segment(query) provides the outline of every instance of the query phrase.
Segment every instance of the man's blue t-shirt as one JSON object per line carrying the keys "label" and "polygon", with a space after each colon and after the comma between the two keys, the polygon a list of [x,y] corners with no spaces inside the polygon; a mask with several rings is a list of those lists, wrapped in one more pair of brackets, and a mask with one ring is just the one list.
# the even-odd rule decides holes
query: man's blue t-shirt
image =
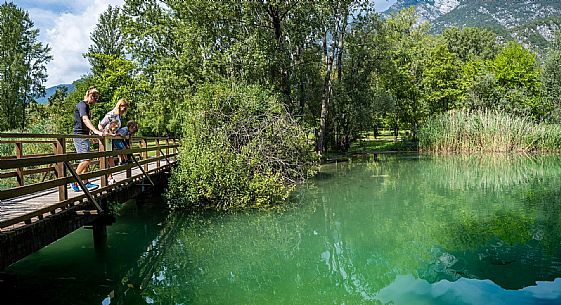
{"label": "man's blue t-shirt", "polygon": [[90,131],[89,129],[84,123],[82,119],[83,116],[88,116],[89,119],[91,115],[89,106],[85,101],[81,101],[76,105],[74,113],[74,134],[77,134],[88,135]]}

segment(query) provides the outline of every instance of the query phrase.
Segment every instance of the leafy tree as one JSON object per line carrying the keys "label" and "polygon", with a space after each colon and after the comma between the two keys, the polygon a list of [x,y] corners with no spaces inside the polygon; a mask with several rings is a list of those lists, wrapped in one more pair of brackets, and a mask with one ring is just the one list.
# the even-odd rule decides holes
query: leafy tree
{"label": "leafy tree", "polygon": [[[357,134],[373,130],[374,136],[378,136],[378,131],[388,113],[395,113],[395,98],[384,85],[384,73],[390,71],[392,66],[388,50],[391,46],[387,33],[387,27],[385,21],[377,14],[371,13],[358,16],[351,25],[352,29],[347,40],[347,55],[343,82],[345,87],[356,107],[351,110],[356,111],[358,115],[352,116],[358,120],[351,125]],[[335,121],[339,116],[336,109]],[[351,141],[360,137],[350,137]]]}
{"label": "leafy tree", "polygon": [[515,88],[524,87],[536,93],[539,91],[539,74],[538,63],[536,54],[528,50],[518,43],[509,42],[490,63],[490,67],[495,74],[501,86],[505,88]]}
{"label": "leafy tree", "polygon": [[382,43],[379,33],[382,27],[382,19],[372,11],[365,11],[360,15],[349,25],[352,30],[347,33],[345,43],[346,47],[341,64],[337,69],[337,79],[334,84],[333,96],[327,128],[328,135],[327,140],[328,147],[337,150],[346,151],[352,142],[361,138],[363,132],[372,130],[380,112],[386,111],[384,105],[377,103],[376,87],[372,82],[372,76],[381,64],[380,56],[373,56],[373,50],[379,48]]}
{"label": "leafy tree", "polygon": [[85,55],[88,59],[92,68],[92,74],[98,74],[107,69],[104,60],[98,57],[99,54],[107,55],[116,58],[124,57],[125,51],[125,45],[120,24],[120,19],[121,13],[119,8],[110,6],[100,16],[96,27],[90,36],[92,43],[88,49],[88,51]]}
{"label": "leafy tree", "polygon": [[134,101],[136,94],[144,83],[137,77],[135,77],[135,67],[132,62],[124,58],[113,55],[99,54],[90,54],[91,58],[95,58],[96,62],[105,68],[98,70],[92,75],[92,81],[101,94],[99,102],[95,104],[92,110],[93,117],[102,116],[113,108],[117,101],[121,98],[126,98],[131,102],[127,114],[127,116],[132,118],[136,112],[136,107]]}
{"label": "leafy tree", "polygon": [[531,115],[537,120],[541,119],[549,109],[540,97],[540,90],[541,86],[540,79],[540,70],[536,54],[526,49],[518,43],[510,42],[499,53],[493,60],[488,62],[489,69],[495,76],[503,94],[505,100],[502,104],[507,105],[509,111],[520,114]]}
{"label": "leafy tree", "polygon": [[454,27],[450,28],[446,28],[442,35],[447,45],[448,51],[457,55],[464,62],[476,59],[488,60],[494,58],[497,54],[499,50],[497,42],[497,35],[493,32],[487,29],[481,28],[472,28],[470,27],[461,29]]}
{"label": "leafy tree", "polygon": [[561,122],[561,68],[559,64],[561,61],[561,32],[558,32],[545,60],[543,67],[542,80],[545,92],[545,97],[550,105],[554,108],[550,118],[557,122]]}
{"label": "leafy tree", "polygon": [[390,128],[394,130],[394,136],[398,137],[398,131],[401,127],[415,131],[420,122],[427,115],[427,104],[422,98],[421,87],[424,63],[427,56],[427,52],[435,43],[427,33],[428,29],[427,24],[417,25],[417,19],[412,8],[398,12],[386,21],[383,32],[384,38],[388,47],[377,50],[379,54],[385,54],[387,63],[381,67],[379,78],[386,95],[390,93],[390,100],[396,102],[392,112],[387,114],[386,120]]}
{"label": "leafy tree", "polygon": [[[137,117],[148,131],[154,133],[181,133],[189,115],[188,102],[205,84],[230,83],[241,85],[254,85],[274,91],[290,113],[298,115],[301,126],[318,129],[316,136],[319,152],[330,148],[345,149],[364,132],[385,121],[397,135],[400,128],[414,131],[428,115],[466,106],[472,108],[501,108],[541,116],[539,109],[544,105],[539,95],[540,85],[535,79],[536,68],[523,70],[521,66],[530,67],[531,57],[521,56],[516,69],[508,62],[518,51],[509,52],[509,46],[500,52],[495,34],[487,30],[471,28],[446,30],[443,35],[429,35],[427,23],[419,24],[413,10],[405,10],[384,20],[374,16],[369,1],[323,0],[312,3],[297,1],[234,1],[125,0],[120,23],[127,50],[133,60],[131,65],[107,54],[95,57],[113,67],[109,71],[95,73],[102,90],[135,96]],[[526,80],[520,75],[513,78],[508,74],[514,71],[530,72]],[[116,99],[115,94],[107,94],[108,99]]]}
{"label": "leafy tree", "polygon": [[[489,109],[505,109],[504,105],[500,104],[502,94],[495,75],[486,69],[483,63],[479,62],[471,62],[464,66],[464,83],[467,88],[466,90],[465,97],[464,106],[470,109],[478,110]],[[469,71],[469,70],[474,69],[476,70]]]}
{"label": "leafy tree", "polygon": [[[314,99],[307,98],[317,96],[317,80],[311,76],[318,75],[318,64],[321,52],[317,45],[317,19],[316,6],[297,1],[195,1],[189,2],[172,0],[143,2],[128,0],[125,4],[124,30],[133,59],[153,87],[142,99],[152,110],[157,103],[164,113],[172,114],[182,110],[173,108],[186,96],[194,94],[199,84],[226,80],[242,84],[255,84],[273,89],[278,93],[291,112],[310,117],[304,111],[310,109]],[[158,124],[157,130],[176,130],[177,124]],[[168,116],[167,122],[174,122],[175,118]]]}
{"label": "leafy tree", "polygon": [[256,86],[247,87],[230,84],[216,84],[203,87],[183,106],[190,110],[183,125],[184,130],[183,145],[180,156],[181,162],[179,167],[174,173],[168,195],[173,201],[173,207],[200,206],[221,209],[252,207],[280,202],[286,199],[297,182],[306,178],[313,163],[313,154],[305,133],[292,118],[275,96]]}
{"label": "leafy tree", "polygon": [[[145,84],[140,76],[136,76],[136,65],[130,60],[126,59],[125,54],[125,44],[124,35],[122,29],[122,13],[120,9],[109,6],[107,10],[101,15],[95,28],[90,37],[92,42],[87,53],[83,55],[89,60],[91,67],[91,81],[101,93],[101,99],[92,109],[92,118],[102,118],[104,114],[111,110],[119,99],[126,98],[129,100],[129,109],[127,113],[127,119],[133,118],[138,120],[135,100],[137,95],[142,92],[142,88]],[[142,129],[146,134],[147,128]],[[140,122],[142,126],[144,122]]]}
{"label": "leafy tree", "polygon": [[440,113],[459,107],[463,92],[461,85],[461,81],[462,69],[460,61],[456,54],[449,52],[445,45],[439,45],[431,50],[427,61],[424,68],[422,81],[424,92],[424,97],[427,101],[431,113]]}
{"label": "leafy tree", "polygon": [[[56,89],[55,93],[48,98],[47,108],[46,106],[47,112],[46,117],[50,118],[55,132],[60,134],[65,133],[70,133],[73,131],[71,129],[73,125],[73,116],[68,114],[67,107],[65,100],[68,95],[68,88],[65,86],[61,86]],[[71,109],[73,110],[73,106]]]}
{"label": "leafy tree", "polygon": [[342,65],[344,49],[344,42],[350,15],[361,7],[367,7],[368,3],[363,1],[336,0],[332,1],[319,2],[320,8],[322,15],[322,20],[321,27],[323,35],[323,48],[324,58],[321,63],[325,65],[325,70],[323,92],[320,115],[319,119],[320,123],[319,130],[319,139],[317,139],[317,152],[321,154],[321,152],[326,150],[327,126],[330,105],[332,101],[334,93],[334,85],[332,73],[337,69],[337,82],[340,83],[342,76]]}
{"label": "leafy tree", "polygon": [[45,91],[43,84],[47,79],[46,65],[52,58],[49,54],[50,48],[37,41],[39,32],[34,26],[30,19],[29,14],[12,3],[4,2],[0,7],[0,131],[20,126],[24,128],[25,119],[23,118],[25,111],[25,105],[32,101],[34,96],[44,95]]}

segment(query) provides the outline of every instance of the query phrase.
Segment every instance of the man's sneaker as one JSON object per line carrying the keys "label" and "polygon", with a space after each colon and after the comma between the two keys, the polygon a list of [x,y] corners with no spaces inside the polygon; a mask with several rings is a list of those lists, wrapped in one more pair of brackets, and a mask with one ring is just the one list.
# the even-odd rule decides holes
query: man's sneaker
{"label": "man's sneaker", "polygon": [[71,188],[76,192],[77,192],[81,191],[80,186],[79,188],[78,183],[74,182],[75,183],[71,183]]}
{"label": "man's sneaker", "polygon": [[88,182],[86,185],[85,185],[89,192],[90,191],[95,190],[99,188],[99,185]]}
{"label": "man's sneaker", "polygon": [[108,185],[112,185],[116,183],[116,180],[113,178],[109,178],[107,182],[108,182]]}

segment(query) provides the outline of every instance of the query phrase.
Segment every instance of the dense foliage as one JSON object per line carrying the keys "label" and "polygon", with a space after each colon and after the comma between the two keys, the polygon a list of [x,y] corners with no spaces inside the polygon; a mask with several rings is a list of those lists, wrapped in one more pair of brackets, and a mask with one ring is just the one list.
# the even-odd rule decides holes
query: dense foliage
{"label": "dense foliage", "polygon": [[[556,91],[552,88],[559,78],[554,65],[558,44],[553,46],[542,69],[540,59],[533,52],[514,42],[502,43],[492,31],[479,28],[448,28],[441,35],[430,34],[428,25],[419,25],[412,8],[381,18],[368,1],[328,0],[305,3],[298,1],[221,1],[127,0],[122,8],[110,7],[101,17],[92,35],[92,45],[85,55],[92,64],[92,73],[76,83],[77,90],[45,111],[54,118],[65,117],[52,122],[61,122],[70,116],[74,105],[88,87],[94,85],[102,92],[101,101],[93,107],[94,121],[101,118],[120,97],[127,97],[133,104],[126,118],[140,121],[142,134],[182,134],[182,117],[190,114],[180,105],[203,85],[226,82],[244,85],[254,85],[276,94],[299,125],[316,135],[316,148],[320,153],[327,150],[346,150],[367,132],[375,132],[381,128],[392,129],[396,135],[402,130],[410,130],[414,139],[418,129],[430,116],[455,109],[500,109],[519,116],[529,116],[535,121],[555,121]],[[63,122],[55,127],[61,132],[69,132],[70,124]]]}
{"label": "dense foliage", "polygon": [[168,194],[174,207],[191,206],[202,206],[222,209],[257,206],[279,202],[286,199],[297,182],[303,181],[313,169],[313,154],[307,142],[306,133],[291,117],[276,97],[254,86],[249,87],[223,84],[205,86],[182,106],[188,108],[190,115],[181,122],[184,130],[179,168],[174,171]]}
{"label": "dense foliage", "polygon": [[[192,193],[187,202],[225,200],[222,207],[233,205],[226,193],[236,188],[254,188],[254,195],[241,194],[243,205],[265,202],[260,189],[265,180],[251,186],[250,179],[268,179],[268,191],[279,187],[279,194],[270,194],[271,202],[286,197],[287,181],[296,180],[291,173],[292,167],[251,167],[244,163],[251,161],[244,149],[233,154],[228,148],[226,134],[239,134],[237,122],[214,116],[216,126],[209,126],[205,115],[254,109],[245,98],[255,101],[276,101],[271,113],[278,115],[278,122],[256,110],[246,118],[248,126],[284,124],[287,130],[299,130],[292,138],[283,138],[277,152],[287,156],[295,147],[304,150],[301,134],[314,138],[316,152],[320,155],[327,151],[347,151],[353,143],[381,129],[391,129],[395,136],[405,133],[414,140],[419,139],[419,129],[447,113],[471,113],[475,111],[503,115],[532,124],[556,124],[561,116],[559,98],[561,75],[558,71],[560,43],[554,43],[549,50],[541,50],[542,58],[521,44],[502,40],[493,30],[478,28],[448,28],[441,34],[432,34],[428,23],[420,23],[412,8],[383,17],[375,12],[371,1],[360,0],[280,1],[235,1],[126,0],[121,8],[110,7],[101,17],[91,36],[93,44],[85,55],[93,67],[90,74],[75,82],[76,92],[58,92],[44,109],[36,107],[31,111],[47,118],[52,131],[70,133],[73,108],[89,86],[96,86],[101,92],[101,101],[92,107],[94,123],[101,119],[119,98],[126,97],[132,104],[124,120],[135,119],[140,123],[140,133],[146,135],[183,135],[182,169],[176,173],[175,182],[186,192],[185,176],[206,185],[203,195]],[[268,153],[259,149],[278,145],[265,133],[247,134],[251,144],[244,148],[264,159]],[[232,175],[210,174],[208,167],[215,162]],[[218,108],[210,101],[239,101],[235,107]],[[204,126],[216,132],[203,140]],[[297,159],[302,168],[307,167],[305,159]],[[263,140],[262,147],[251,141]]]}
{"label": "dense foliage", "polygon": [[41,44],[38,40],[39,30],[35,29],[28,13],[11,3],[5,2],[0,5],[0,131],[15,128],[24,128],[26,104],[31,102],[33,96],[44,94],[45,89],[42,83],[47,79],[45,64],[51,60],[49,53],[50,48]]}

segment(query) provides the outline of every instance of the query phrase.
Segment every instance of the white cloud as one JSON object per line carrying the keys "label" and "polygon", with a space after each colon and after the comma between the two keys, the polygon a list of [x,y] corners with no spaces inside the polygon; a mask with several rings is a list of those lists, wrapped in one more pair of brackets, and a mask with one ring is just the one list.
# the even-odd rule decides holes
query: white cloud
{"label": "white cloud", "polygon": [[[40,28],[43,42],[48,44],[51,48],[51,52],[53,59],[47,66],[47,70],[49,77],[45,85],[48,87],[63,83],[70,83],[89,72],[89,64],[82,54],[86,52],[90,44],[90,34],[94,29],[101,13],[107,9],[108,5],[119,6],[123,4],[124,0],[95,0],[93,1],[78,1],[76,2],[86,3],[81,11],[75,13],[69,12],[63,13],[57,16],[50,25],[47,21],[42,21],[45,28]],[[45,13],[45,15],[41,15],[33,20],[40,20],[52,15]]]}
{"label": "white cloud", "polygon": [[41,41],[44,41],[46,30],[54,26],[54,21],[58,15],[58,14],[50,10],[39,8],[31,8],[27,10],[30,17],[34,24],[35,28],[39,29],[40,33],[40,37]]}

